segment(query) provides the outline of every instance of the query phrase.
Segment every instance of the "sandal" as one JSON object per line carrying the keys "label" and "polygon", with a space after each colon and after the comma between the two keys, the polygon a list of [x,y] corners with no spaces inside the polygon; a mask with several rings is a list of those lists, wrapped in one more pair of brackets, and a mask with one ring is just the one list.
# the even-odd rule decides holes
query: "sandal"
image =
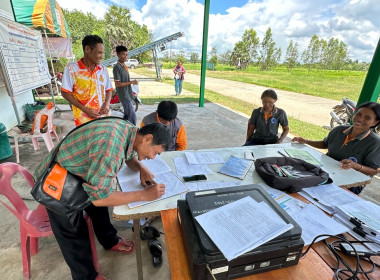
{"label": "sandal", "polygon": [[[146,226],[140,230],[140,236],[141,240],[153,239],[159,237],[161,233],[162,235],[163,233],[159,231],[159,230],[152,226]],[[132,231],[134,231],[134,229],[132,226]]]}
{"label": "sandal", "polygon": [[153,239],[149,239],[148,243],[148,247],[152,256],[152,263],[154,267],[160,267],[162,264],[162,250],[160,242],[156,239],[155,238]]}
{"label": "sandal", "polygon": [[[135,245],[133,241],[125,240],[127,239],[120,238],[118,243],[115,245],[110,249],[108,250],[113,251],[120,252],[122,253],[129,254],[133,252],[135,248]],[[121,247],[124,246],[130,249],[125,249]]]}

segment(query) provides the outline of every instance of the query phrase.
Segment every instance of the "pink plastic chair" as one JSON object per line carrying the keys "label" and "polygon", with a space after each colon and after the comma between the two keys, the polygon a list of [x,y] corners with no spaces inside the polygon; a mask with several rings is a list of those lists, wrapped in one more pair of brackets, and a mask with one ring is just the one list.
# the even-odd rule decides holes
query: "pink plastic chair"
{"label": "pink plastic chair", "polygon": [[[32,255],[37,254],[39,249],[38,242],[38,238],[53,235],[47,213],[45,207],[39,203],[38,207],[34,210],[29,210],[20,196],[14,189],[11,182],[12,177],[17,173],[20,173],[30,186],[34,186],[34,181],[32,175],[24,168],[18,164],[10,162],[0,164],[0,193],[6,197],[13,207],[0,200],[0,203],[9,209],[18,219],[20,223],[20,233],[23,267],[23,274],[25,278],[30,279],[30,272],[31,264],[30,260]],[[92,224],[91,220],[87,214],[83,215],[86,219],[89,230],[89,234],[91,245],[94,266],[96,270],[99,270],[99,265],[94,236],[92,228]]]}
{"label": "pink plastic chair", "polygon": [[[53,140],[51,139],[53,135],[56,141],[56,142],[60,142],[58,136],[54,128],[53,122],[54,114],[54,107],[49,108],[45,107],[36,114],[35,119],[35,126],[33,134],[27,133],[23,133],[16,127],[10,130],[9,135],[14,137],[15,148],[16,158],[17,163],[20,163],[19,157],[19,153],[18,138],[31,138],[34,146],[34,150],[39,150],[38,137],[42,137],[44,141],[49,152],[54,148]],[[41,132],[41,118],[44,114],[48,117],[47,122],[47,132]]]}

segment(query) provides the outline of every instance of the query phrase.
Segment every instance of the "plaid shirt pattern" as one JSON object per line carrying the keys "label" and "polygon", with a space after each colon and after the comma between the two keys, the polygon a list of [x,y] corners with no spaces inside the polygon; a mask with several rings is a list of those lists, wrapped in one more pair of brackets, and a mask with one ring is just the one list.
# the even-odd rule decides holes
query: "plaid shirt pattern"
{"label": "plaid shirt pattern", "polygon": [[[86,182],[83,186],[92,201],[102,199],[107,197],[113,192],[112,187],[112,180],[116,177],[125,159],[127,161],[138,155],[132,148],[138,128],[126,121],[105,118],[91,123],[77,130],[64,139],[62,144],[55,159],[59,164],[71,173],[80,177]],[[51,157],[51,151],[34,173],[34,179],[39,178],[46,169]]]}

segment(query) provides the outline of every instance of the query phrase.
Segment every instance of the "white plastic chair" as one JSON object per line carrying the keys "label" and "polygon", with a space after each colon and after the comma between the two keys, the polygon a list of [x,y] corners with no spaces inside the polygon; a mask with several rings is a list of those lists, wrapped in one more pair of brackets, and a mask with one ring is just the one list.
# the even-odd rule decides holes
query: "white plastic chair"
{"label": "white plastic chair", "polygon": [[[41,110],[36,114],[35,119],[35,125],[33,134],[27,133],[23,133],[16,127],[10,130],[9,135],[14,137],[15,150],[16,154],[16,159],[17,163],[20,163],[19,157],[19,153],[18,138],[31,138],[34,146],[34,150],[39,150],[38,137],[42,137],[44,141],[49,152],[54,148],[53,140],[52,139],[52,134],[57,142],[59,142],[59,139],[53,125],[54,112],[54,108],[49,109],[46,107]],[[41,122],[41,118],[44,114],[48,117],[47,122],[47,132],[41,132],[41,128],[40,126]]]}

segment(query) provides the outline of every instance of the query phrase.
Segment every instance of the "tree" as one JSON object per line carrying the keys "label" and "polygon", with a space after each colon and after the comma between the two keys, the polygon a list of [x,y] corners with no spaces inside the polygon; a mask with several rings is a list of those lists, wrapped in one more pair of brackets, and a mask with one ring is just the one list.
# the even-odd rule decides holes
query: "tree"
{"label": "tree", "polygon": [[222,64],[231,64],[231,58],[232,52],[229,50],[219,56],[219,62]]}
{"label": "tree", "polygon": [[[71,35],[73,52],[76,58],[80,58],[78,57],[83,57],[82,39],[87,35],[93,34],[95,29],[99,27],[98,21],[94,15],[90,13],[84,13],[80,11],[76,10],[70,11],[63,9],[63,13],[68,25]],[[101,36],[103,40],[107,38]]]}
{"label": "tree", "polygon": [[190,57],[190,62],[194,64],[198,62],[199,62],[199,54],[196,52],[191,52]]}
{"label": "tree", "polygon": [[293,40],[291,40],[288,46],[286,53],[285,59],[285,63],[289,72],[297,65],[298,61],[298,45],[297,43],[293,44]]}
{"label": "tree", "polygon": [[230,56],[230,64],[245,69],[249,63],[257,59],[257,51],[259,44],[259,40],[257,36],[256,31],[252,29],[249,29],[244,31],[242,38],[242,40],[236,43],[232,52]]}
{"label": "tree", "polygon": [[259,43],[259,39],[255,30],[251,28],[252,29],[245,30],[242,40],[245,45],[246,45],[247,49],[249,52],[250,59],[252,62],[256,60],[257,60]]}
{"label": "tree", "polygon": [[134,29],[135,25],[132,24],[132,22],[129,10],[124,8],[115,6],[116,5],[110,5],[109,9],[105,15],[105,21],[106,25],[105,34],[110,42],[112,50],[115,54],[115,48],[119,45],[123,45],[130,49],[134,38]]}
{"label": "tree", "polygon": [[313,67],[317,67],[316,66],[321,60],[321,44],[317,35],[313,35],[306,50],[302,53],[302,58],[303,62],[307,68],[308,70]]}
{"label": "tree", "polygon": [[231,57],[231,65],[237,66],[238,68],[245,69],[248,65],[250,61],[250,57],[248,48],[247,47],[242,41],[239,41],[239,42],[235,44],[234,49],[232,52]]}
{"label": "tree", "polygon": [[218,61],[217,49],[214,45],[214,47],[212,47],[211,54],[210,52],[211,58],[210,57],[209,62],[214,63],[214,65],[217,65]]}
{"label": "tree", "polygon": [[260,69],[263,70],[269,70],[273,68],[278,62],[281,56],[281,49],[275,47],[275,43],[272,38],[272,34],[270,26],[267,30],[265,35],[261,44],[260,56],[259,61]]}

